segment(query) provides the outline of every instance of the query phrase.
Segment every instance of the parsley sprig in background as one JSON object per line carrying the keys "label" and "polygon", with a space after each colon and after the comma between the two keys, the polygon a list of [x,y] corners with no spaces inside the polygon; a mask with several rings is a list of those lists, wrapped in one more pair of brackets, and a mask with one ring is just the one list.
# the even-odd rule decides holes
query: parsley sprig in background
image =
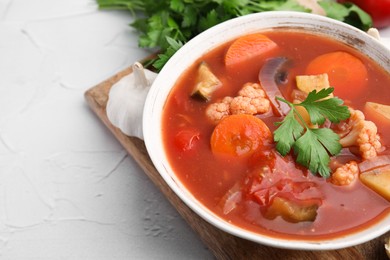
{"label": "parsley sprig in background", "polygon": [[[96,0],[101,9],[111,9],[128,10],[135,19],[131,25],[139,32],[139,46],[145,48],[158,49],[160,53],[157,59],[152,61],[154,67],[159,71],[169,59],[181,46],[201,32],[217,24],[232,18],[252,13],[267,11],[285,10],[306,12],[310,12],[310,10],[302,6],[295,0],[195,0]],[[325,11],[327,16],[350,24],[365,31],[372,26],[372,21],[369,15],[353,4],[348,3],[340,4],[333,0],[322,0],[318,2]]]}

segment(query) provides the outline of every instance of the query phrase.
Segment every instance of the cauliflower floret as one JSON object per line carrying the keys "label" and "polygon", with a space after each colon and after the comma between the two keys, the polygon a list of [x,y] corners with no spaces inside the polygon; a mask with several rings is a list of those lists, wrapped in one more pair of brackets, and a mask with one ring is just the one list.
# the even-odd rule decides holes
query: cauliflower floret
{"label": "cauliflower floret", "polygon": [[269,100],[268,100],[264,98],[253,98],[241,96],[234,97],[230,105],[231,113],[234,114],[249,114],[253,115],[255,114],[264,113],[268,111],[270,106]]}
{"label": "cauliflower floret", "polygon": [[245,83],[242,88],[238,93],[239,96],[254,98],[262,98],[266,97],[265,92],[258,83]]}
{"label": "cauliflower floret", "polygon": [[238,92],[239,96],[233,98],[231,105],[231,114],[261,114],[267,112],[270,108],[270,104],[269,100],[265,96],[265,91],[261,88],[259,84],[255,83],[246,83],[240,91]]}
{"label": "cauliflower floret", "polygon": [[377,133],[377,128],[375,124],[373,122],[369,121],[363,121],[365,122],[364,127],[363,127],[358,139],[357,140],[358,146],[359,144],[359,149],[363,159],[367,159],[375,157],[380,150],[382,146],[381,144],[379,135]]}
{"label": "cauliflower floret", "polygon": [[206,114],[209,119],[215,123],[217,123],[223,118],[229,115],[230,113],[230,103],[232,102],[233,98],[228,96],[224,98],[223,98],[221,102],[217,102],[209,105],[206,110]]}
{"label": "cauliflower floret", "polygon": [[350,162],[337,168],[332,174],[330,181],[332,184],[340,186],[345,186],[350,184],[355,180],[359,173],[359,170],[358,165],[356,161],[352,161]]}
{"label": "cauliflower floret", "polygon": [[209,119],[215,123],[217,123],[223,118],[228,115],[233,114],[251,114],[249,115],[262,114],[268,112],[270,108],[270,101],[267,99],[264,91],[259,84],[255,83],[246,83],[238,93],[238,96],[234,97],[226,97],[220,102],[214,103],[210,105],[206,110],[206,114]]}
{"label": "cauliflower floret", "polygon": [[364,115],[361,111],[352,109],[350,107],[351,116],[347,123],[347,127],[351,129],[345,136],[341,136],[340,143],[343,147],[358,146],[360,154],[363,159],[368,159],[376,156],[381,148],[380,138],[377,132],[377,128],[375,124],[370,121],[366,121]]}

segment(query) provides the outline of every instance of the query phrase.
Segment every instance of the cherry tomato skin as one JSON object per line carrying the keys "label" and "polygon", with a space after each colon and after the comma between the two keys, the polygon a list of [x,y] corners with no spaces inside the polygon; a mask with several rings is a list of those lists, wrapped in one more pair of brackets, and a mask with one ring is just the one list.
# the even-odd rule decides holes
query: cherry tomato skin
{"label": "cherry tomato skin", "polygon": [[355,4],[361,8],[363,10],[370,14],[373,20],[374,27],[378,28],[382,28],[386,27],[390,25],[390,0],[339,0],[339,2],[350,2]]}
{"label": "cherry tomato skin", "polygon": [[174,142],[175,146],[180,150],[185,152],[194,149],[198,140],[200,139],[200,132],[197,130],[192,128],[188,128],[180,131],[176,134]]}

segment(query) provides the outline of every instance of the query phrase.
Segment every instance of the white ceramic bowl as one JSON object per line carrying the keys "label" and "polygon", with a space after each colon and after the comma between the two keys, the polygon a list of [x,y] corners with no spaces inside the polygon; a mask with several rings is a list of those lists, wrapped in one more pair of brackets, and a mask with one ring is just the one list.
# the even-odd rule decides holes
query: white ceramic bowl
{"label": "white ceramic bowl", "polygon": [[166,99],[179,76],[202,55],[220,45],[239,36],[273,28],[290,28],[299,29],[316,34],[325,35],[345,43],[354,47],[378,62],[381,66],[390,72],[390,54],[388,49],[377,40],[365,33],[353,27],[335,20],[311,14],[296,12],[263,12],[233,19],[215,26],[195,37],[179,50],[164,67],[153,84],[147,97],[144,109],[143,120],[143,128],[145,143],[149,154],[155,166],[163,178],[170,187],[190,208],[204,219],[215,226],[233,235],[266,245],[283,248],[307,250],[326,250],[343,248],[366,242],[379,236],[390,230],[390,215],[386,217],[380,222],[369,228],[353,234],[321,241],[309,241],[280,239],[258,234],[242,229],[223,220],[200,203],[186,188],[175,175],[167,159],[164,149],[161,132],[162,113]]}

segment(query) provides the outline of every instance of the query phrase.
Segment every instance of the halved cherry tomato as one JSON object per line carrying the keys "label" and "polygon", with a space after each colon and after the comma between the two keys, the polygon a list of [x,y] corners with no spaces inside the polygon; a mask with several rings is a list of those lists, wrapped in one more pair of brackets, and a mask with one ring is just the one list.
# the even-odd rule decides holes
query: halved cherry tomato
{"label": "halved cherry tomato", "polygon": [[180,130],[175,136],[174,140],[174,144],[179,150],[184,151],[188,151],[193,149],[196,145],[197,141],[201,140],[200,139],[200,131],[194,128],[187,128]]}

